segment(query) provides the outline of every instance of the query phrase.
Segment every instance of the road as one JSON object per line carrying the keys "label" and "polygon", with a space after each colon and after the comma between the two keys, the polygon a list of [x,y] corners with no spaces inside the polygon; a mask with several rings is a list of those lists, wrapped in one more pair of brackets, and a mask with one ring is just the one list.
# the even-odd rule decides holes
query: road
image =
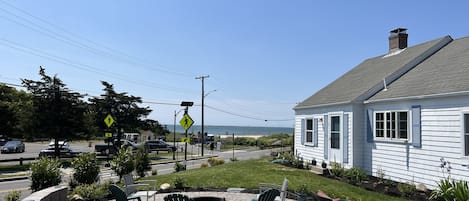
{"label": "road", "polygon": [[[0,183],[0,200],[4,198],[7,193],[14,189],[22,191],[21,199],[25,197],[31,193],[29,187],[31,184],[30,180],[18,180],[16,181],[9,181]],[[272,149],[264,150],[247,149],[245,150],[234,150],[234,157],[240,160],[245,160],[259,158],[270,155]],[[27,152],[20,154],[4,154],[10,157],[36,157],[38,153],[42,148],[46,147],[48,143],[35,143],[27,145]],[[167,164],[163,164],[153,165],[152,168],[158,170],[158,175],[169,174],[174,172],[174,163],[169,163]],[[208,149],[206,153],[205,151],[205,156],[215,155],[223,159],[228,163],[233,156],[233,150],[223,151],[214,151],[212,154]],[[188,155],[187,169],[193,169],[200,168],[200,164],[207,161],[209,159],[189,160],[193,157]],[[72,144],[71,147],[75,146],[80,149],[84,151],[89,151],[92,149],[87,147],[87,143],[80,144]],[[188,149],[189,151],[193,150],[193,153],[198,154],[196,150],[200,148],[199,146],[189,146]],[[68,179],[70,175],[63,175],[64,182],[65,184]],[[178,155],[180,159],[184,159],[184,154],[179,151]],[[278,151],[279,149],[274,150]]]}

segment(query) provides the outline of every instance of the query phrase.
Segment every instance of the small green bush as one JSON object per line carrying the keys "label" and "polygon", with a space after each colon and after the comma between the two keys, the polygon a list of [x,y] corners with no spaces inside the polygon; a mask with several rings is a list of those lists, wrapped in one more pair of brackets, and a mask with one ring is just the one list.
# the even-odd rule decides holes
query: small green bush
{"label": "small green bush", "polygon": [[111,164],[111,169],[119,176],[119,180],[122,179],[122,176],[132,172],[134,169],[133,153],[130,147],[126,148],[121,148],[118,152],[116,156],[112,159]]}
{"label": "small green bush", "polygon": [[135,168],[137,173],[140,177],[144,177],[145,175],[145,171],[148,171],[152,169],[150,161],[148,154],[148,152],[143,148],[139,148],[135,156]]}
{"label": "small green bush", "polygon": [[202,164],[201,162],[200,168],[204,168],[208,167],[208,163],[204,162]]}
{"label": "small green bush", "polygon": [[79,184],[91,184],[97,181],[99,177],[98,178],[99,172],[99,168],[98,163],[96,158],[96,154],[92,153],[84,153],[73,159],[72,166],[73,167],[75,171],[73,174],[73,179]]}
{"label": "small green bush", "polygon": [[33,192],[37,191],[53,186],[60,184],[61,180],[60,169],[60,162],[56,159],[52,159],[44,157],[41,157],[38,161],[33,163],[31,166],[31,189]]}
{"label": "small green bush", "polygon": [[334,176],[339,178],[344,176],[346,171],[345,170],[345,169],[342,164],[338,163],[333,163],[332,165],[331,174]]}
{"label": "small green bush", "polygon": [[176,162],[174,166],[175,172],[185,171],[186,169],[186,165],[182,164],[183,163]]}
{"label": "small green bush", "polygon": [[405,183],[399,183],[397,186],[398,189],[402,196],[407,197],[413,195],[416,191],[416,186],[414,184],[410,183],[411,184]]}
{"label": "small green bush", "polygon": [[363,170],[359,168],[353,167],[345,172],[345,176],[353,182],[360,183],[365,179],[367,178],[367,174]]}
{"label": "small green bush", "polygon": [[174,179],[174,185],[176,189],[184,189],[185,185],[186,187],[186,183],[185,179],[179,176],[176,176]]}
{"label": "small green bush", "polygon": [[469,200],[469,187],[467,181],[461,181],[463,180],[457,181],[449,179],[451,178],[447,178],[439,181],[441,182],[438,184],[438,188],[431,193],[430,198],[432,200],[443,200],[447,201],[462,200]]}
{"label": "small green bush", "polygon": [[222,159],[214,158],[210,158],[209,157],[208,162],[210,165],[211,166],[215,166],[224,164],[226,162]]}
{"label": "small green bush", "polygon": [[85,184],[78,186],[73,190],[73,194],[76,194],[80,196],[85,200],[99,200],[105,198],[108,194],[107,186],[105,184],[101,185],[95,184]]}
{"label": "small green bush", "polygon": [[16,190],[12,190],[14,191],[11,191],[4,197],[5,201],[19,201],[21,194],[21,192]]}

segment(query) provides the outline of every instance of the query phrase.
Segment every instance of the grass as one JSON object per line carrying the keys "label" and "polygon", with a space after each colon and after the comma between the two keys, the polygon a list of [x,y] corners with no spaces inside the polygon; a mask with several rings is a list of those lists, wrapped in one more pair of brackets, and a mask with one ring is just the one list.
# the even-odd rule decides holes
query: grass
{"label": "grass", "polygon": [[28,164],[20,165],[0,165],[0,172],[19,171],[25,171],[29,170],[30,166],[29,162]]}
{"label": "grass", "polygon": [[196,188],[219,188],[238,187],[252,189],[257,189],[260,183],[274,183],[280,185],[285,177],[289,180],[288,190],[294,192],[299,188],[301,184],[307,184],[308,190],[314,192],[321,190],[332,196],[354,200],[380,201],[384,200],[389,201],[402,201],[403,199],[389,196],[378,193],[365,190],[355,186],[319,176],[308,171],[291,168],[269,162],[265,159],[239,161],[219,166],[185,171],[167,175],[152,176],[147,179],[155,179],[159,181],[159,184],[165,183],[169,183],[173,185],[174,178],[178,176],[184,178],[186,186]]}

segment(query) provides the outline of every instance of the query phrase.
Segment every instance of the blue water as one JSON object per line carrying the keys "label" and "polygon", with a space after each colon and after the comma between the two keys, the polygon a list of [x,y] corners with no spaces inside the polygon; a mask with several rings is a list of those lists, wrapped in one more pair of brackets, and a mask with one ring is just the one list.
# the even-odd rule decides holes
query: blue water
{"label": "blue water", "polygon": [[[283,133],[284,134],[288,134],[292,135],[294,130],[293,128],[283,127],[257,127],[235,126],[218,126],[204,125],[204,131],[210,134],[221,135],[233,134],[238,135],[266,135]],[[197,133],[201,131],[201,125],[193,125],[188,131],[188,133]],[[185,133],[184,129],[179,125],[176,125],[176,133]],[[167,125],[167,129],[173,132],[174,128],[172,124],[171,125]]]}

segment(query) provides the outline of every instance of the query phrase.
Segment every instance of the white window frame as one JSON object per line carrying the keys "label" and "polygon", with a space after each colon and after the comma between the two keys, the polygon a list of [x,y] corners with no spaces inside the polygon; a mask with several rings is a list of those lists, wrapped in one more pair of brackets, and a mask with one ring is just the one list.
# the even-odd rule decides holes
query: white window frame
{"label": "white window frame", "polygon": [[[411,132],[412,119],[411,118],[411,111],[409,110],[384,110],[382,111],[374,111],[373,114],[373,136],[375,140],[382,141],[391,141],[406,142],[410,142],[412,133]],[[407,114],[407,138],[399,138],[399,133],[400,131],[399,124],[400,118],[399,120],[399,113],[403,112],[406,112]],[[390,136],[389,138],[387,135],[388,128],[387,124],[388,118],[387,120],[387,116],[388,112],[391,116],[394,112],[396,116],[394,124],[395,126],[395,137]],[[383,115],[383,137],[377,137],[376,126],[377,125],[376,118],[378,113],[384,114]]]}
{"label": "white window frame", "polygon": [[[304,139],[304,143],[307,145],[313,145],[314,143],[314,118],[312,117],[308,118],[305,118],[305,122]],[[311,141],[308,141],[308,133],[311,132]],[[309,131],[308,126],[308,121],[311,121],[311,128]]]}

